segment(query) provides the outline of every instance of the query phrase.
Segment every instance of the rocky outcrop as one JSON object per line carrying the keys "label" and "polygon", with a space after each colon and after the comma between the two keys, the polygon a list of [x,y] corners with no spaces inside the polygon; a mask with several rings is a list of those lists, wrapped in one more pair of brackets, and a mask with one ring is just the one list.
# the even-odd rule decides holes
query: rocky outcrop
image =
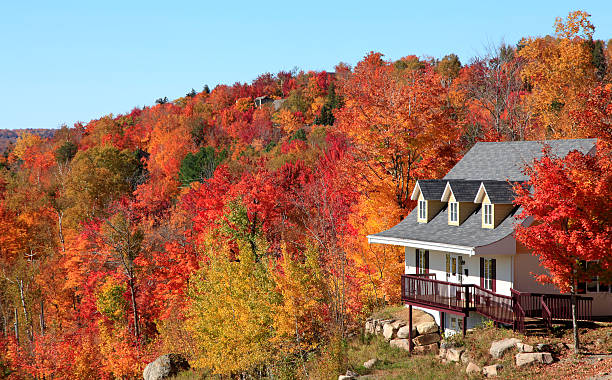
{"label": "rocky outcrop", "polygon": [[414,353],[438,353],[441,337],[439,331],[439,327],[435,322],[432,316],[419,310],[415,312],[413,320],[412,332],[404,319],[392,318],[378,319],[372,318],[367,320],[365,326],[365,333],[373,335],[381,335],[388,341],[391,346],[407,350],[409,350],[409,337],[412,338]]}
{"label": "rocky outcrop", "polygon": [[143,376],[144,380],[158,380],[167,379],[176,375],[180,372],[190,369],[190,366],[188,362],[182,355],[170,353],[159,357],[154,361],[148,364],[143,371]]}
{"label": "rocky outcrop", "polygon": [[377,362],[377,359],[375,358],[373,358],[369,360],[365,362],[364,361],[363,367],[367,369],[371,369]]}

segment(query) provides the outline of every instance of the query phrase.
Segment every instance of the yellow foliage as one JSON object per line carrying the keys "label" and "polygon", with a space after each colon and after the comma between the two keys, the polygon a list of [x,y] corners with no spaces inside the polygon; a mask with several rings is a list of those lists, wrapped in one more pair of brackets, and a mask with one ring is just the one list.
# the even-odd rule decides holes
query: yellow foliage
{"label": "yellow foliage", "polygon": [[282,109],[276,113],[273,117],[274,122],[280,126],[283,132],[287,135],[293,135],[296,131],[302,127],[301,123],[290,110],[286,109]]}

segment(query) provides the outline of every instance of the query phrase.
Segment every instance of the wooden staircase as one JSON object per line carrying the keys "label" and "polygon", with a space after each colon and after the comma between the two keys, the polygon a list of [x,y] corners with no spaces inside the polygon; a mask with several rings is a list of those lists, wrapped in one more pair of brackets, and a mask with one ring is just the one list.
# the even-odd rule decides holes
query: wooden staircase
{"label": "wooden staircase", "polygon": [[527,335],[541,336],[546,335],[550,332],[546,325],[545,321],[541,318],[525,317],[524,322],[524,334]]}

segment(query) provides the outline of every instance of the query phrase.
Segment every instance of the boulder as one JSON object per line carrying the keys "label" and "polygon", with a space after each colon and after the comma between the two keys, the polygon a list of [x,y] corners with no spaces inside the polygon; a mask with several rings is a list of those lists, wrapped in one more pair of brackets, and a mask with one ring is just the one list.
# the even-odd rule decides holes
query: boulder
{"label": "boulder", "polygon": [[537,363],[542,364],[550,364],[553,362],[553,358],[551,354],[547,352],[541,352],[539,353],[520,353],[516,354],[515,358],[517,367],[521,367]]}
{"label": "boulder", "polygon": [[426,322],[419,324],[416,326],[418,333],[422,335],[427,334],[438,332],[439,329],[437,324],[434,322]]}
{"label": "boulder", "polygon": [[491,344],[490,351],[491,356],[498,359],[502,357],[506,351],[516,346],[516,343],[520,343],[520,340],[515,338],[503,339],[505,340],[496,341]]}
{"label": "boulder", "polygon": [[377,359],[375,358],[373,358],[369,360],[365,362],[364,361],[363,367],[367,369],[371,369],[377,362]]}
{"label": "boulder", "polygon": [[461,356],[461,362],[465,364],[466,364],[473,361],[473,358],[471,354],[467,351],[465,351]]}
{"label": "boulder", "polygon": [[374,324],[375,323],[371,320],[367,320],[365,324],[365,333],[367,334],[371,334],[373,335],[375,331]]}
{"label": "boulder", "polygon": [[385,339],[390,340],[392,339],[397,331],[397,328],[394,327],[392,323],[386,323],[383,327],[383,335]]}
{"label": "boulder", "polygon": [[447,348],[442,344],[441,343],[439,350],[439,355],[438,353],[439,359],[446,360],[447,350]]}
{"label": "boulder", "polygon": [[338,378],[338,380],[355,380],[356,378],[351,376],[341,375],[339,375]]}
{"label": "boulder", "polygon": [[182,355],[171,353],[170,354],[166,354],[159,357],[154,361],[148,364],[143,371],[143,376],[144,380],[156,380],[167,379],[175,376],[180,372],[190,369],[190,366],[188,362]]}
{"label": "boulder", "polygon": [[534,347],[530,345],[519,342],[515,344],[517,348],[520,353],[530,353],[534,352]]}
{"label": "boulder", "polygon": [[492,365],[486,366],[482,368],[482,372],[485,377],[494,377],[498,375],[498,372],[504,367],[500,364],[496,364]]}
{"label": "boulder", "polygon": [[438,343],[432,343],[432,344],[417,346],[414,347],[414,352],[417,353],[430,353],[437,354],[439,349],[438,347]]}
{"label": "boulder", "polygon": [[481,368],[479,366],[472,362],[469,362],[466,369],[466,374],[471,375],[475,374],[479,374],[481,372]]}
{"label": "boulder", "polygon": [[459,362],[463,353],[466,350],[463,348],[449,348],[448,350],[447,348],[446,359],[449,361],[455,362]]}
{"label": "boulder", "polygon": [[440,334],[436,333],[429,333],[431,334],[420,335],[413,339],[413,343],[417,346],[422,346],[440,342],[441,338]]}
{"label": "boulder", "polygon": [[398,329],[406,325],[406,322],[402,320],[398,320],[390,324],[396,329]]}
{"label": "boulder", "polygon": [[407,351],[409,350],[409,340],[407,339],[394,339],[389,342],[392,347],[395,347],[403,349]]}
{"label": "boulder", "polygon": [[[409,336],[410,329],[409,326],[403,326],[398,329],[397,334],[396,334],[398,338],[408,338]],[[418,334],[417,330],[415,326],[413,326],[412,331],[412,338],[416,337]]]}

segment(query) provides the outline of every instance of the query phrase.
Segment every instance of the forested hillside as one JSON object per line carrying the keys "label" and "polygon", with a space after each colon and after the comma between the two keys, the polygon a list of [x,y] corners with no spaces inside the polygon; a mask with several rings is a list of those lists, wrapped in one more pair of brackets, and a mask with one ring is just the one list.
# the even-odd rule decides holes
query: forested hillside
{"label": "forested hillside", "polygon": [[12,146],[22,134],[31,134],[40,136],[44,138],[52,138],[55,131],[55,129],[0,129],[0,152],[5,152],[11,148]]}
{"label": "forested hillside", "polygon": [[294,378],[325,378],[339,373],[344,359],[344,340],[375,307],[399,301],[404,250],[368,244],[365,236],[393,226],[411,211],[410,193],[416,178],[441,178],[475,142],[598,137],[610,141],[612,109],[612,43],[592,39],[594,29],[585,13],[577,12],[557,21],[552,36],[523,38],[517,45],[502,45],[466,63],[452,54],[434,60],[409,55],[393,62],[372,51],[353,67],[340,63],[333,73],[296,71],[262,75],[250,82],[192,91],[178,100],[159,99],[154,105],[57,130],[51,139],[23,133],[2,163],[0,182],[0,378],[139,378],[145,365],[162,353],[181,352],[196,368],[216,374]]}

